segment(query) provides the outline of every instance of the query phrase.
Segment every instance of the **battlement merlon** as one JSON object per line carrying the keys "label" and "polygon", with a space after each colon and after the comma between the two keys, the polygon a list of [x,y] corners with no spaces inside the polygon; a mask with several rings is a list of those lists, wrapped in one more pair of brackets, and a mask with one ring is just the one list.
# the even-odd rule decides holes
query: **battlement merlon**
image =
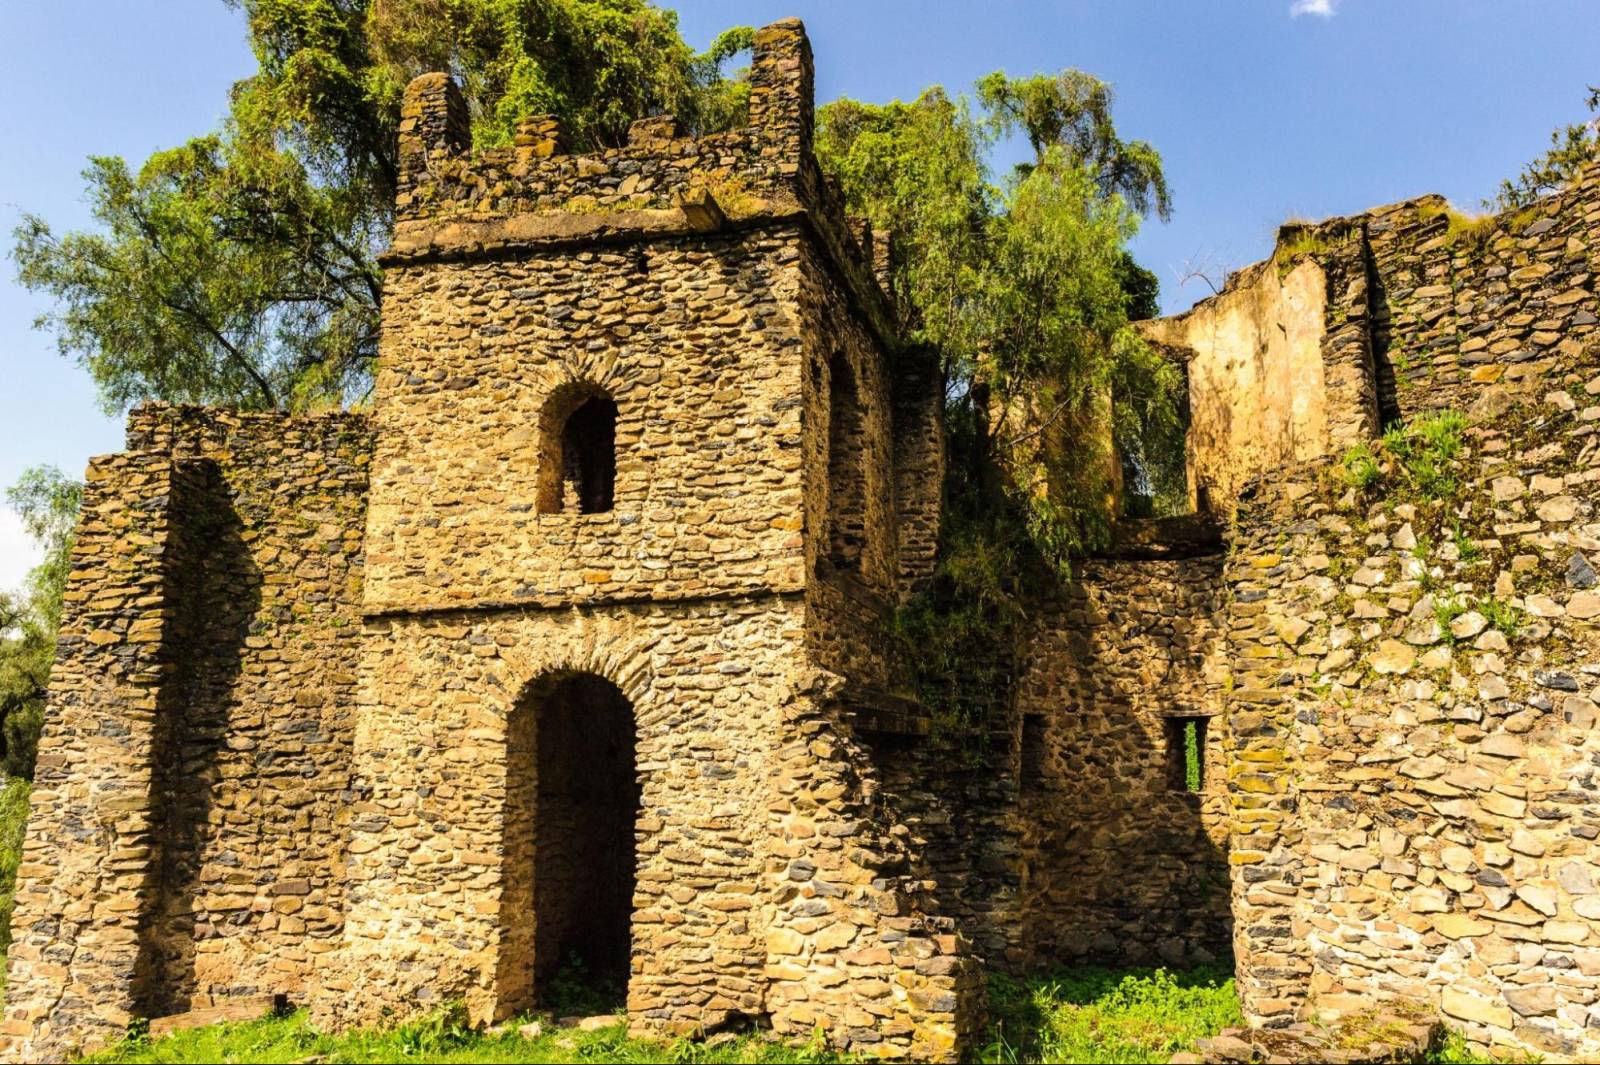
{"label": "battlement merlon", "polygon": [[560,121],[546,114],[522,120],[512,146],[473,151],[466,104],[457,85],[444,73],[421,74],[406,89],[399,132],[400,179],[393,241],[382,262],[389,267],[428,261],[491,258],[539,248],[666,239],[780,225],[809,227],[888,350],[899,347],[888,301],[880,284],[883,263],[873,263],[874,242],[868,232],[846,218],[840,194],[823,176],[813,154],[814,80],[811,46],[799,19],[785,19],[757,30],[753,46],[748,123],[742,127],[699,137],[686,136],[674,115],[647,116],[632,123],[626,145],[573,154]]}

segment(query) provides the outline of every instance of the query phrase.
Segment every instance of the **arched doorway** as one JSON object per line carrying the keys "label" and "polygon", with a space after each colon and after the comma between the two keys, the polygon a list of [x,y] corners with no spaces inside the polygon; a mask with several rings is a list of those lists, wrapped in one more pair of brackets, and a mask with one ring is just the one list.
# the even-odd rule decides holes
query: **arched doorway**
{"label": "arched doorway", "polygon": [[531,978],[531,999],[546,1000],[557,975],[579,973],[595,989],[625,993],[630,969],[631,931],[636,865],[636,823],[642,796],[636,767],[633,707],[621,690],[603,677],[583,671],[549,674],[530,685],[516,706],[509,730],[506,832],[508,944],[515,944],[516,985]]}

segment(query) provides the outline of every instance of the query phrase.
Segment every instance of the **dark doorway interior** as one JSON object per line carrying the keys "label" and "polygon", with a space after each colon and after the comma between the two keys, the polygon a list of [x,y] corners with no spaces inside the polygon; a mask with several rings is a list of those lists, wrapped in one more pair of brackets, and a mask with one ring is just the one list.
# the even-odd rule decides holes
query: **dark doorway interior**
{"label": "dark doorway interior", "polygon": [[538,750],[534,900],[536,918],[535,983],[541,998],[547,998],[559,973],[577,973],[594,986],[625,989],[630,968],[631,930],[636,859],[635,826],[641,798],[635,762],[635,732],[631,704],[616,686],[593,674],[572,674],[555,681],[537,705],[536,746]]}

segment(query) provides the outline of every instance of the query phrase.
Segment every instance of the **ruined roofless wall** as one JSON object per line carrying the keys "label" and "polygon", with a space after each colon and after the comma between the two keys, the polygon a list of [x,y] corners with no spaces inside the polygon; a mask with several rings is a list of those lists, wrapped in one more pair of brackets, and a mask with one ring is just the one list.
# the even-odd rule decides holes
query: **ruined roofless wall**
{"label": "ruined roofless wall", "polygon": [[[1194,965],[1227,957],[1230,941],[1227,862],[1226,717],[1219,712],[1227,667],[1221,640],[1226,621],[1221,555],[1174,560],[1087,559],[1061,594],[1041,605],[1017,693],[1020,722],[1017,808],[1020,884],[1017,912],[1022,950],[1012,968],[1067,963]],[[1172,771],[1183,763],[1181,722],[1194,717],[1206,721],[1201,789],[1190,793]]]}
{"label": "ruined roofless wall", "polygon": [[[1596,603],[1591,602],[1595,464],[1595,227],[1600,221],[1599,171],[1593,164],[1570,188],[1531,206],[1467,224],[1435,196],[1322,223],[1285,226],[1273,259],[1236,275],[1222,294],[1146,329],[1189,363],[1192,474],[1225,515],[1237,508],[1228,565],[1226,717],[1235,954],[1246,1013],[1257,1023],[1280,1027],[1306,1012],[1340,1016],[1383,997],[1412,998],[1441,1011],[1477,1045],[1515,1047],[1581,1060],[1592,1056],[1597,980],[1593,747]],[[1392,497],[1364,498],[1338,478],[1339,456],[1396,421],[1449,407],[1471,416],[1462,496],[1446,504]],[[1261,367],[1285,373],[1302,364],[1321,395],[1241,393],[1228,366]],[[1297,438],[1274,431],[1296,410],[1321,406],[1324,429]],[[1265,442],[1215,429],[1264,424]],[[1258,404],[1282,406],[1262,420]]]}
{"label": "ruined roofless wall", "polygon": [[1190,405],[1189,464],[1191,488],[1222,514],[1247,482],[1283,466],[1339,454],[1394,422],[1443,407],[1489,415],[1510,396],[1532,394],[1553,365],[1575,357],[1600,322],[1596,280],[1600,257],[1591,234],[1600,223],[1600,164],[1592,164],[1571,187],[1525,208],[1471,221],[1454,213],[1441,197],[1429,196],[1351,216],[1282,226],[1273,258],[1232,275],[1223,291],[1183,314],[1140,324],[1144,333],[1186,363]]}
{"label": "ruined roofless wall", "polygon": [[47,1060],[123,1036],[130,1020],[209,1005],[223,997],[273,992],[304,999],[316,955],[336,948],[342,927],[342,814],[346,804],[357,652],[362,531],[370,437],[363,416],[237,415],[191,408],[145,407],[129,417],[129,452],[92,461],[73,557],[16,898],[5,1019],[6,1054],[21,1060]]}
{"label": "ruined roofless wall", "polygon": [[1234,600],[1229,639],[1235,670],[1231,693],[1234,902],[1239,985],[1247,1013],[1259,1023],[1284,1023],[1298,1011],[1347,1013],[1373,998],[1412,997],[1440,1010],[1476,1044],[1532,1049],[1568,1060],[1591,1060],[1600,1050],[1593,1021],[1600,998],[1600,825],[1596,789],[1596,686],[1600,681],[1600,604],[1592,564],[1600,544],[1596,367],[1592,361],[1551,381],[1549,396],[1468,432],[1467,489],[1450,507],[1383,496],[1360,500],[1317,468],[1285,472],[1246,499],[1228,575]]}

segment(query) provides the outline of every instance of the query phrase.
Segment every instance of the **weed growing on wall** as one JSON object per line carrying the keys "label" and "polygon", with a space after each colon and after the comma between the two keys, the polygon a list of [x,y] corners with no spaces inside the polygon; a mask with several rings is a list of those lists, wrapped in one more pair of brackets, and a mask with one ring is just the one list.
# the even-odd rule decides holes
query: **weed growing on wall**
{"label": "weed growing on wall", "polygon": [[1368,495],[1382,494],[1422,501],[1454,500],[1463,487],[1458,463],[1464,448],[1465,417],[1456,411],[1443,411],[1391,427],[1376,445],[1358,444],[1344,454],[1338,473],[1346,485]]}
{"label": "weed growing on wall", "polygon": [[1376,484],[1383,476],[1377,460],[1369,445],[1364,442],[1356,445],[1347,451],[1341,462],[1342,477],[1346,484],[1359,490],[1364,490]]}
{"label": "weed growing on wall", "polygon": [[1522,611],[1510,603],[1494,596],[1490,596],[1479,600],[1478,609],[1491,627],[1499,631],[1509,640],[1515,639],[1519,634],[1522,623]]}

